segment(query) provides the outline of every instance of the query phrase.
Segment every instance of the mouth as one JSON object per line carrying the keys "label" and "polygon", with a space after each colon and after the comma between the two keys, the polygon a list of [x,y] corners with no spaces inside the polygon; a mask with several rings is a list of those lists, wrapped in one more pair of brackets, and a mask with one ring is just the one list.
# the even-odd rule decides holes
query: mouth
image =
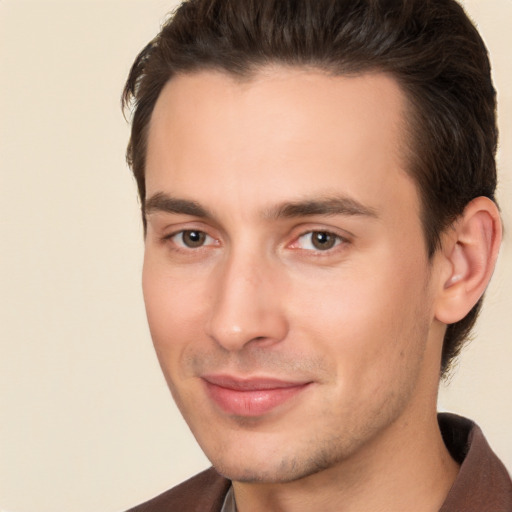
{"label": "mouth", "polygon": [[227,414],[248,417],[256,417],[266,414],[284,404],[305,390],[312,382],[293,382],[270,378],[240,378],[224,375],[209,375],[202,377],[209,398]]}

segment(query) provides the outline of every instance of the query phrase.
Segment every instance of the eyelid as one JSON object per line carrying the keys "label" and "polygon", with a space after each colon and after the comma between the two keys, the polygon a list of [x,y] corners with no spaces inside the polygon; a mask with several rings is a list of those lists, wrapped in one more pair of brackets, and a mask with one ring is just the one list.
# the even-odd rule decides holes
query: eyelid
{"label": "eyelid", "polygon": [[[302,228],[300,232],[294,237],[292,243],[287,246],[292,249],[312,253],[316,255],[328,255],[342,249],[346,245],[351,243],[350,235],[344,232],[343,234],[333,228],[326,228],[318,226],[307,228]],[[330,248],[325,249],[311,248],[304,248],[298,246],[300,239],[307,236],[310,236],[315,233],[324,233],[336,238],[336,243]]]}
{"label": "eyelid", "polygon": [[[299,226],[295,226],[290,237],[292,242],[286,243],[285,247],[309,253],[313,253],[320,256],[331,254],[345,246],[352,243],[354,236],[345,230],[330,226],[308,225],[303,224]],[[167,244],[172,244],[175,250],[180,250],[189,252],[218,247],[224,245],[221,236],[218,232],[213,233],[209,226],[193,222],[191,226],[189,222],[166,226],[165,232],[159,237],[162,243]],[[304,248],[299,246],[299,240],[314,233],[324,233],[336,238],[336,243],[330,248],[325,249],[311,248]],[[197,247],[189,247],[183,244],[177,243],[173,238],[191,231],[203,232],[207,238],[207,242]]]}
{"label": "eyelid", "polygon": [[[203,225],[198,226],[196,223],[181,223],[177,225],[167,226],[163,234],[159,237],[162,243],[171,246],[172,250],[178,251],[195,252],[213,247],[217,247],[221,245],[219,237],[212,233],[211,230]],[[184,243],[180,243],[174,238],[187,232],[196,232],[204,234],[206,238],[206,242],[200,246],[194,247],[187,247]]]}
{"label": "eyelid", "polygon": [[[216,240],[214,238],[203,231],[190,229],[185,229],[175,233],[167,239],[174,240],[174,244],[181,248],[179,249],[192,250],[196,250],[202,248],[211,246],[216,245]],[[205,235],[205,241],[200,245],[196,247],[192,247],[188,246],[184,243],[183,238],[185,234],[190,232],[199,233]],[[177,242],[179,236],[181,236],[181,243]],[[213,243],[207,241],[209,240],[213,241]]]}
{"label": "eyelid", "polygon": [[163,239],[172,237],[172,236],[184,231],[199,231],[209,235],[216,239],[219,236],[211,234],[213,230],[216,234],[218,230],[208,224],[197,220],[177,219],[176,221],[170,222],[161,222],[155,226],[155,232]]}
{"label": "eyelid", "polygon": [[[197,250],[205,247],[218,246],[219,244],[218,240],[214,237],[206,232],[200,229],[187,229],[181,229],[177,231],[174,231],[163,238],[168,241],[172,241],[175,245],[181,249],[188,250]],[[188,247],[183,243],[183,239],[180,244],[176,239],[180,234],[182,238],[185,233],[191,233],[189,232],[202,233],[205,237],[205,242],[201,245],[197,247]]]}

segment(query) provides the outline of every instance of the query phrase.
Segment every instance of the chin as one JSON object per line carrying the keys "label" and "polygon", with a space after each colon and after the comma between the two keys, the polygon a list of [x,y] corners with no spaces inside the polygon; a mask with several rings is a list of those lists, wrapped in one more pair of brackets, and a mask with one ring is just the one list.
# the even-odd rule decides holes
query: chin
{"label": "chin", "polygon": [[310,473],[291,471],[283,471],[273,468],[265,468],[237,467],[218,465],[214,465],[214,466],[218,473],[232,481],[247,483],[274,484],[283,483],[287,483],[298,480],[310,474]]}
{"label": "chin", "polygon": [[241,454],[235,456],[232,460],[220,457],[216,461],[213,457],[210,460],[218,473],[233,481],[248,483],[258,483],[273,484],[294,482],[322,471],[334,465],[338,462],[331,456],[319,454],[317,457],[304,460],[296,457],[287,457],[283,455],[279,455],[271,456],[268,452],[252,458]]}

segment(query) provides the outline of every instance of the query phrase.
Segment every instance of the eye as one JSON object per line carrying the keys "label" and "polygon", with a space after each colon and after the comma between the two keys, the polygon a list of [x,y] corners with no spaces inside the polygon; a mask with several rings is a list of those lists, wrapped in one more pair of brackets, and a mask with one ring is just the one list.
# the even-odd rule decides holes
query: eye
{"label": "eye", "polygon": [[189,249],[193,249],[216,244],[215,239],[208,235],[204,232],[199,230],[184,230],[170,236],[169,239],[173,241],[178,247]]}
{"label": "eye", "polygon": [[297,248],[305,250],[327,251],[338,245],[343,241],[340,236],[326,231],[312,231],[299,236],[295,245]]}

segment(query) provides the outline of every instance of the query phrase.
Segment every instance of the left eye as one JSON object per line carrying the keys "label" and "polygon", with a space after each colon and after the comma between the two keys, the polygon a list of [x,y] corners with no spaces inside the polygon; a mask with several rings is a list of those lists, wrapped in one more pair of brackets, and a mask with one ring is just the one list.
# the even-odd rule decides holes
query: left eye
{"label": "left eye", "polygon": [[332,233],[324,231],[313,231],[304,234],[297,239],[297,247],[306,250],[327,251],[340,244],[342,241],[341,237]]}

